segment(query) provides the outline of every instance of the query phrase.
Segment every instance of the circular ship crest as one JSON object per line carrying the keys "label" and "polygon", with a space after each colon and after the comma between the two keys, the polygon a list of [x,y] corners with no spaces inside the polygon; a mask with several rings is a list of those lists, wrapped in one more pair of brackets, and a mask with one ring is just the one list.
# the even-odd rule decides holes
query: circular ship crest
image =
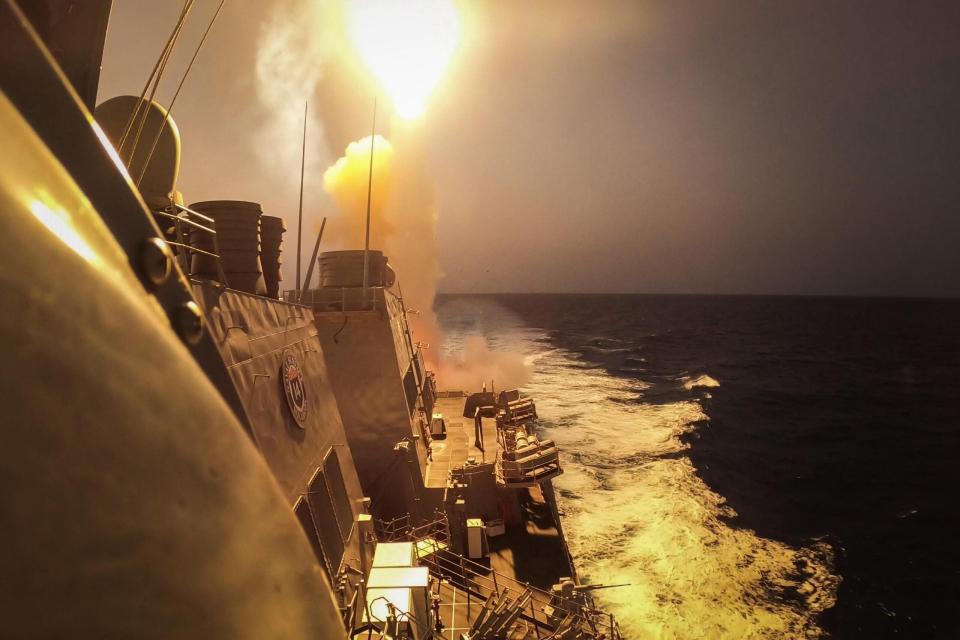
{"label": "circular ship crest", "polygon": [[307,415],[307,401],[303,373],[296,356],[292,350],[285,349],[282,356],[281,367],[281,377],[288,405],[297,425],[301,428],[305,428],[305,422]]}

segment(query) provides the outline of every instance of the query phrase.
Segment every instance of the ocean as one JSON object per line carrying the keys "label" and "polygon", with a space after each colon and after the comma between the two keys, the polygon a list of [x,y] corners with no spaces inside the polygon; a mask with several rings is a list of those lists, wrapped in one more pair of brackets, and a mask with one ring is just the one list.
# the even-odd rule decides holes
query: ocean
{"label": "ocean", "polygon": [[582,582],[631,585],[597,592],[601,604],[613,610],[628,638],[960,638],[960,556],[957,539],[960,534],[960,390],[960,300],[719,296],[587,295],[440,295],[435,306],[446,336],[441,350],[454,355],[471,335],[485,336],[491,349],[523,357],[531,373],[522,388],[536,399],[542,432],[561,446],[565,473],[555,480],[564,527]]}

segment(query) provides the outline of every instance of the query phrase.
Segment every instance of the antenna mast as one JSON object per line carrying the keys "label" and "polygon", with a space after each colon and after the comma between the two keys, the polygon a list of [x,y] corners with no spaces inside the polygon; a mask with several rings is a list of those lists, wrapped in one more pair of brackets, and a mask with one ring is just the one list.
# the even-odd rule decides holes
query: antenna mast
{"label": "antenna mast", "polygon": [[308,102],[305,101],[302,143],[301,168],[298,218],[297,235],[296,275],[295,290],[298,302],[300,298],[301,272],[301,246],[303,202],[304,171],[305,163],[305,153],[306,139]]}
{"label": "antenna mast", "polygon": [[325,216],[322,221],[307,271],[303,289],[298,297],[297,302],[302,304],[304,295],[310,288],[313,271],[316,264],[319,247],[324,231],[327,219]]}
{"label": "antenna mast", "polygon": [[377,100],[374,96],[373,121],[371,131],[371,144],[368,179],[368,193],[366,215],[363,281],[363,299],[364,309],[366,306],[369,282],[369,254],[370,232],[371,210],[372,183],[375,137],[375,131],[377,107]]}

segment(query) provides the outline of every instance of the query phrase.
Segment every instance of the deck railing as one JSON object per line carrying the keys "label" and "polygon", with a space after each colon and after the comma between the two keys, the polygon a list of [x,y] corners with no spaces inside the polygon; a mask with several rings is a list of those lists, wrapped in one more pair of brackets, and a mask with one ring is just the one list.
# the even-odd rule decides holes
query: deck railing
{"label": "deck railing", "polygon": [[597,608],[590,594],[581,594],[579,603],[565,605],[547,591],[517,580],[454,552],[449,549],[449,529],[446,517],[442,516],[433,521],[414,526],[406,516],[378,525],[378,533],[384,541],[415,541],[421,565],[427,567],[434,576],[444,578],[452,585],[465,593],[468,599],[475,597],[480,605],[492,595],[499,597],[505,594],[514,599],[529,599],[525,608],[519,617],[534,626],[537,638],[566,637],[559,634],[564,629],[576,629],[589,634],[590,639],[622,640],[620,629],[614,616]]}
{"label": "deck railing", "polygon": [[449,528],[446,516],[440,509],[434,511],[431,520],[418,524],[414,524],[409,514],[387,521],[376,519],[374,523],[378,541],[385,542],[410,541],[416,542],[428,539],[432,539],[445,545],[449,543]]}
{"label": "deck railing", "polygon": [[286,302],[305,305],[319,312],[329,311],[338,312],[367,311],[375,311],[382,307],[382,303],[378,303],[377,287],[368,287],[365,297],[363,287],[326,287],[318,289],[306,289],[301,291],[291,290],[285,290],[283,297]]}
{"label": "deck railing", "polygon": [[[191,258],[193,254],[201,254],[213,258],[217,268],[219,281],[226,286],[226,277],[220,259],[220,253],[215,220],[177,203],[173,203],[164,210],[153,210],[158,224],[163,231],[164,239],[169,246],[173,247],[178,261],[184,274],[191,274]],[[190,234],[206,234],[211,236],[214,252],[209,252],[192,245],[188,238]],[[169,223],[173,227],[166,227]]]}

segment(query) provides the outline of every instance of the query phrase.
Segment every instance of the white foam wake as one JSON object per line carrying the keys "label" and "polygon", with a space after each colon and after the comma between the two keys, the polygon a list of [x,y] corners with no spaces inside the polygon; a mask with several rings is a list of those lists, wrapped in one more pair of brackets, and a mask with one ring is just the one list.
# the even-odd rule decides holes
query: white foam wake
{"label": "white foam wake", "polygon": [[[798,549],[725,524],[723,516],[733,514],[722,497],[710,490],[696,473],[680,436],[706,417],[695,399],[667,404],[643,404],[644,383],[615,378],[598,369],[571,368],[575,356],[559,349],[533,357],[534,375],[526,390],[535,397],[545,431],[562,449],[565,474],[556,480],[566,534],[582,580],[594,583],[630,583],[629,587],[598,592],[601,603],[615,611],[627,638],[807,638],[822,635],[815,616],[833,604],[839,579],[832,574],[831,552],[825,544]],[[717,381],[706,375],[687,381],[688,386],[717,387]]]}
{"label": "white foam wake", "polygon": [[715,388],[720,386],[720,382],[708,375],[704,374],[692,379],[685,380],[683,387],[688,390],[691,390],[695,388]]}
{"label": "white foam wake", "polygon": [[[834,605],[839,578],[832,573],[832,553],[824,543],[797,548],[728,525],[723,516],[733,515],[728,505],[700,479],[688,456],[682,436],[707,417],[696,398],[670,403],[644,403],[643,396],[650,386],[638,380],[616,377],[552,345],[543,333],[522,327],[522,321],[492,302],[472,301],[448,303],[444,313],[458,325],[445,334],[445,348],[455,352],[471,334],[485,334],[496,348],[525,354],[524,362],[532,368],[532,378],[524,389],[535,398],[543,430],[560,445],[565,473],[555,480],[564,529],[582,580],[592,583],[630,583],[627,587],[596,592],[600,603],[615,613],[627,638],[808,638],[822,636],[816,615]],[[706,374],[682,382],[687,389],[720,385]]]}

